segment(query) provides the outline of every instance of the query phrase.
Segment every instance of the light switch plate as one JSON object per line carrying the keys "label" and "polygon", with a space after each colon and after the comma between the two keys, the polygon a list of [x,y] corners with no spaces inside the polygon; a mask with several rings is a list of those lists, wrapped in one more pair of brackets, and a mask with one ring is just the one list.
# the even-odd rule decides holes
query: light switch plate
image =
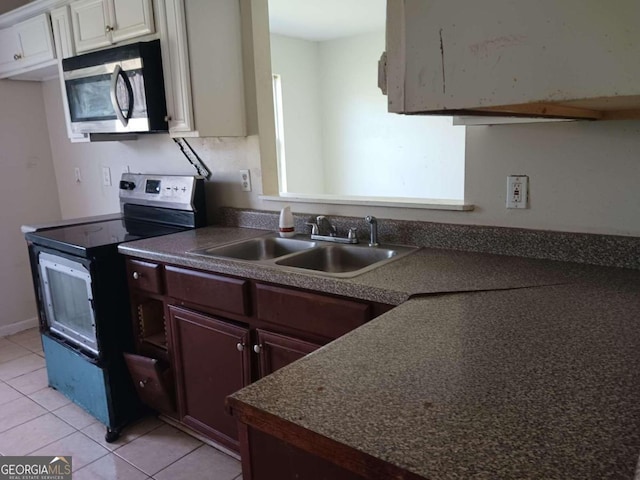
{"label": "light switch plate", "polygon": [[112,184],[110,168],[107,166],[103,166],[102,169],[102,180],[103,186],[111,186]]}
{"label": "light switch plate", "polygon": [[509,209],[524,209],[528,208],[528,176],[524,175],[511,175],[507,177],[507,190],[506,207]]}

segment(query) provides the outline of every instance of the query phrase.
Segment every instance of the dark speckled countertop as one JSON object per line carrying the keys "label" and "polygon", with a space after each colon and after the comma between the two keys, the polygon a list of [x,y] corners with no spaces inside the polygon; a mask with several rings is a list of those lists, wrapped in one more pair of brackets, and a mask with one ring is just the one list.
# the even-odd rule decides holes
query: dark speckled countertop
{"label": "dark speckled countertop", "polygon": [[295,363],[233,394],[232,400],[289,421],[293,424],[432,480],[502,479],[578,480],[633,479],[640,448],[640,297],[637,283],[629,287],[581,284],[415,298]]}
{"label": "dark speckled countertop", "polygon": [[195,255],[192,250],[220,245],[271,233],[265,230],[229,227],[208,227],[185,232],[124,243],[119,246],[119,251],[127,255],[226,274],[379,302],[397,305],[416,295],[436,293],[503,289],[566,283],[591,278],[595,275],[618,275],[622,272],[639,273],[617,268],[598,267],[564,262],[430,248],[423,248],[405,257],[353,278],[333,278],[312,273],[284,271],[273,266]]}
{"label": "dark speckled countertop", "polygon": [[430,480],[495,479],[585,480],[633,479],[640,449],[640,271],[504,256],[424,248],[411,255],[352,279],[335,279],[312,274],[283,272],[275,268],[193,255],[187,251],[269,233],[261,230],[221,227],[210,227],[178,234],[126,243],[119,247],[122,254],[238,276],[399,305],[392,310],[308,356],[230,396],[230,406],[248,408],[286,420],[294,428],[311,431],[358,452],[362,452]]}

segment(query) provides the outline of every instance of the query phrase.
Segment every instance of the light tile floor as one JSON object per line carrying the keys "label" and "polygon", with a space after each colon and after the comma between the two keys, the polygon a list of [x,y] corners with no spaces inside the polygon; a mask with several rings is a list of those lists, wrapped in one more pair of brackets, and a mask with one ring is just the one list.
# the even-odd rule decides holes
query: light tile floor
{"label": "light tile floor", "polygon": [[37,329],[31,329],[12,336],[0,338],[0,455],[42,455],[73,456],[73,480],[238,480],[242,479],[240,463],[235,459],[166,424],[154,417],[148,417],[126,428],[116,442],[109,444],[104,441],[105,427],[58,392],[48,387],[44,359]]}

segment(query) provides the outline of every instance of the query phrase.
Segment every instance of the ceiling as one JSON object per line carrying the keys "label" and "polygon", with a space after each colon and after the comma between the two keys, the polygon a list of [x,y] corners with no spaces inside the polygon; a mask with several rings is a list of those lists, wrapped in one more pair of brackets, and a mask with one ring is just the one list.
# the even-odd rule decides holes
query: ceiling
{"label": "ceiling", "polygon": [[272,33],[301,38],[313,41],[321,41],[360,34],[385,29],[386,0],[268,0],[269,4],[270,28]]}
{"label": "ceiling", "polygon": [[15,9],[28,3],[32,0],[0,0],[0,14],[2,14],[14,9]]}

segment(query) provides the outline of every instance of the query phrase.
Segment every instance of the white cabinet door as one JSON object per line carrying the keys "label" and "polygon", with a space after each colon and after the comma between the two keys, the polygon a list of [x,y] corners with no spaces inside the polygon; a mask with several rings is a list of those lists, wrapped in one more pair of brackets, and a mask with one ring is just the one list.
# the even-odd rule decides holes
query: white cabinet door
{"label": "white cabinet door", "polygon": [[151,33],[154,33],[154,25],[153,12],[151,0],[111,0],[111,5],[110,15],[113,29],[111,33],[113,43]]}
{"label": "white cabinet door", "polygon": [[11,70],[16,68],[17,57],[20,53],[16,35],[13,28],[10,27],[5,29],[0,30],[0,72]]}
{"label": "white cabinet door", "polygon": [[55,59],[50,23],[48,14],[43,14],[16,24],[0,31],[0,74],[4,77],[9,76],[15,72],[30,68],[51,60]]}
{"label": "white cabinet door", "polygon": [[152,0],[76,0],[70,4],[76,52],[83,52],[109,46],[114,43],[144,35],[154,33],[154,24]]}
{"label": "white cabinet door", "polygon": [[637,38],[640,3],[636,0],[618,0],[613,8],[600,0],[486,0],[479,2],[464,0],[388,0],[387,8],[387,76],[389,111],[405,113],[442,113],[460,111],[507,112],[553,116],[601,119],[614,118],[617,113],[640,108],[640,43]]}
{"label": "white cabinet door", "polygon": [[51,11],[51,19],[53,31],[54,43],[56,49],[57,57],[61,59],[67,58],[75,55],[75,52],[69,9],[67,5]]}
{"label": "white cabinet door", "polygon": [[43,14],[15,25],[15,33],[22,57],[20,67],[23,68],[43,62],[55,58],[53,44],[50,22],[47,14]]}
{"label": "white cabinet door", "polygon": [[70,4],[73,31],[75,46],[78,53],[107,46],[111,44],[109,11],[110,9],[107,0],[78,0]]}

